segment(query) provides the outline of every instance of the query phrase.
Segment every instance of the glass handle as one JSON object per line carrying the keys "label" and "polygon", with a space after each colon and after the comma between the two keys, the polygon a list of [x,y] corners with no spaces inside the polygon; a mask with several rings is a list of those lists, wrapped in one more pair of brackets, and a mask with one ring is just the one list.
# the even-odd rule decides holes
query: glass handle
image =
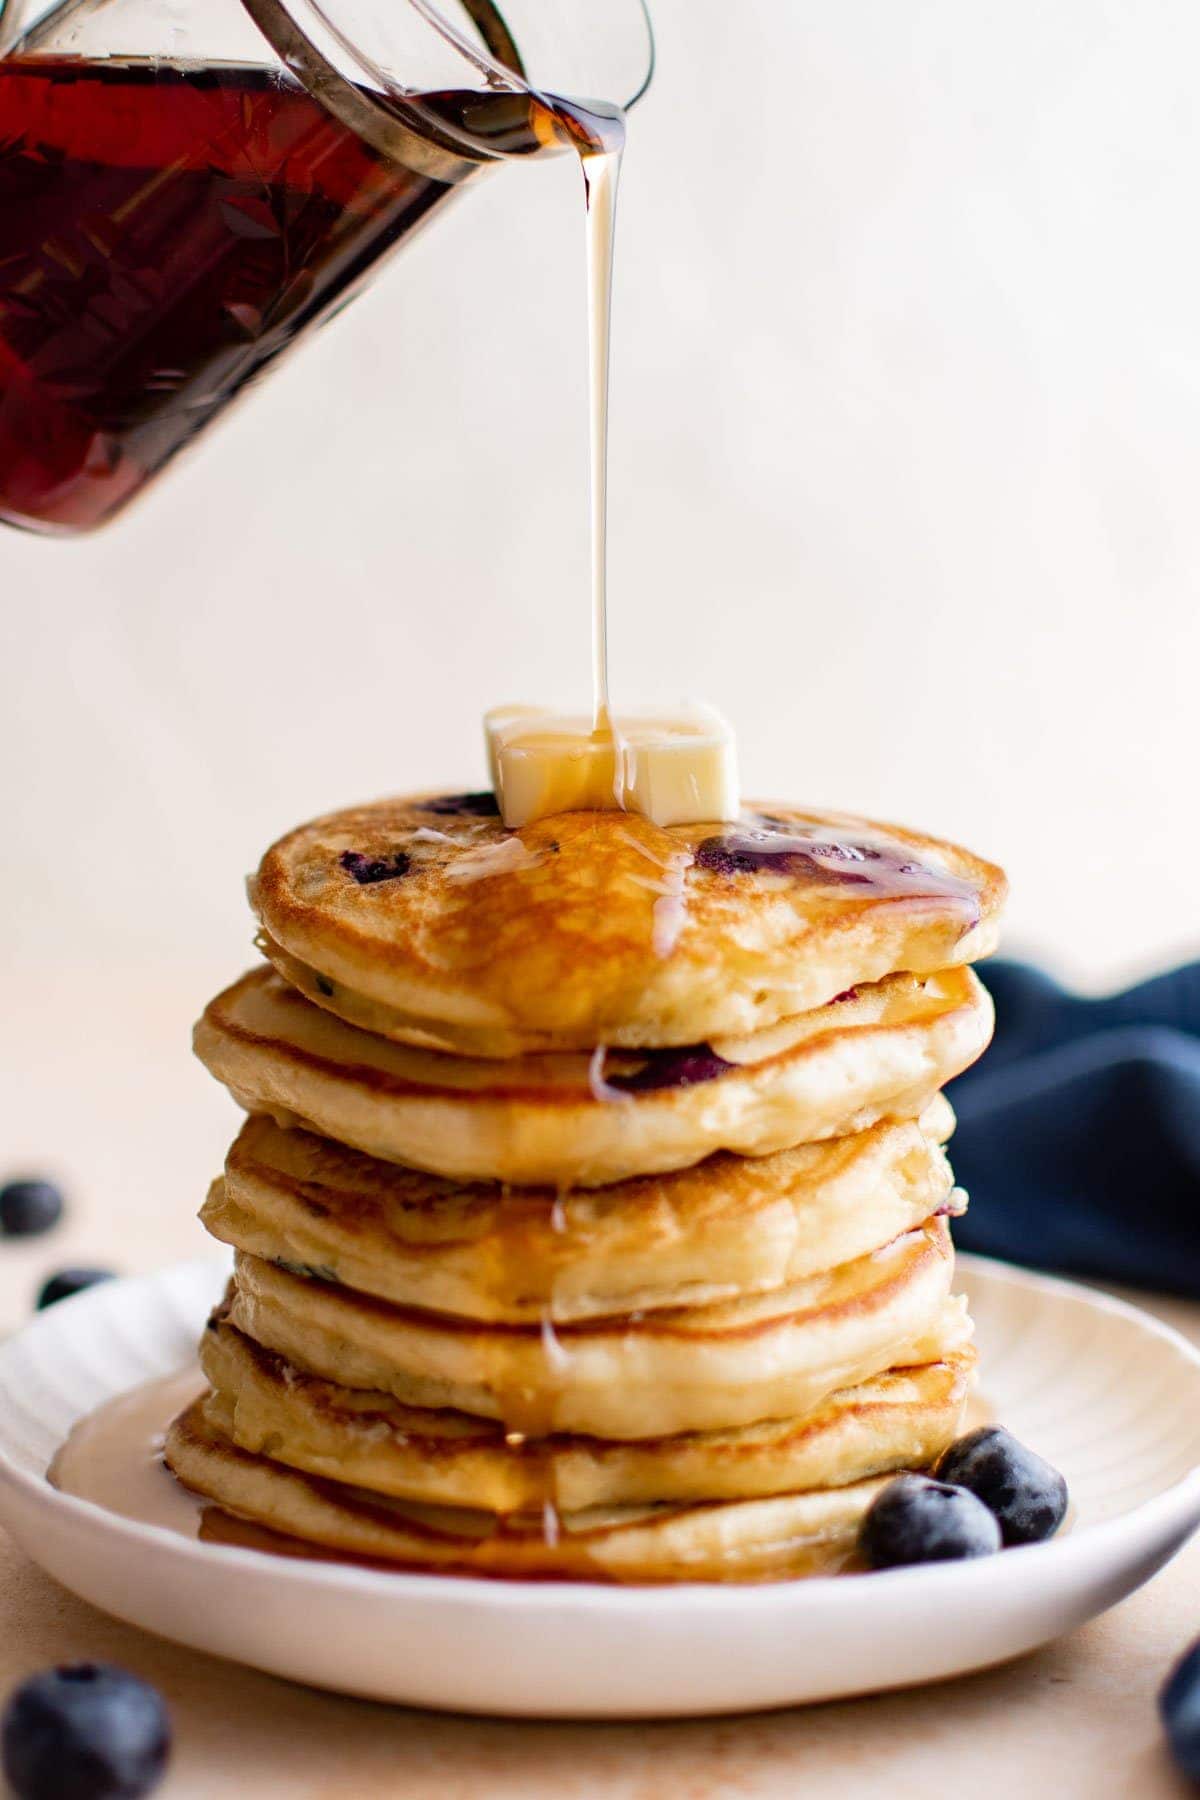
{"label": "glass handle", "polygon": [[0,0],[0,55],[6,54],[18,45],[22,51],[39,49],[43,43],[56,37],[80,14],[92,14],[113,0],[52,0],[51,4],[38,4],[33,0]]}
{"label": "glass handle", "polygon": [[429,130],[419,109],[395,95],[387,107],[345,75],[331,51],[353,49],[315,0],[308,0],[316,24],[323,25],[332,43],[328,49],[298,23],[294,0],[242,0],[243,6],[289,72],[347,128],[388,159],[451,186],[475,172],[483,161],[495,158],[464,155],[454,140]]}
{"label": "glass handle", "polygon": [[20,32],[20,18],[25,0],[0,0],[0,55],[6,53]]}

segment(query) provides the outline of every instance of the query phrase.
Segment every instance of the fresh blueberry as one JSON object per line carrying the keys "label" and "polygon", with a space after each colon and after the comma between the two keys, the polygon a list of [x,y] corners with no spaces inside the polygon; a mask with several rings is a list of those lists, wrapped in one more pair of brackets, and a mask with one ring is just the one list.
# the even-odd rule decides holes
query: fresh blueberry
{"label": "fresh blueberry", "polygon": [[958,1440],[944,1453],[935,1470],[939,1479],[966,1489],[978,1497],[997,1518],[1006,1547],[1037,1542],[1050,1538],[1059,1529],[1067,1509],[1069,1496],[1066,1481],[1049,1463],[1019,1442],[1009,1431],[999,1427],[983,1427]]}
{"label": "fresh blueberry", "polygon": [[15,1237],[37,1235],[49,1230],[59,1222],[64,1210],[63,1196],[58,1188],[48,1181],[31,1178],[11,1181],[0,1189],[0,1235]]}
{"label": "fresh blueberry", "polygon": [[39,1311],[97,1284],[114,1278],[113,1271],[90,1268],[68,1268],[51,1275],[43,1284],[38,1294],[36,1307]]}
{"label": "fresh blueberry", "polygon": [[1159,1695],[1159,1710],[1173,1755],[1180,1768],[1193,1780],[1200,1781],[1200,1641],[1177,1663]]}
{"label": "fresh blueberry", "polygon": [[170,1721],[164,1702],[155,1689],[132,1674],[110,1665],[81,1664],[47,1671],[28,1679],[10,1698],[0,1729],[4,1772],[17,1800],[135,1800],[150,1793],[161,1780],[170,1750]]}
{"label": "fresh blueberry", "polygon": [[998,1523],[980,1500],[963,1489],[911,1473],[898,1476],[878,1495],[865,1516],[859,1534],[859,1550],[870,1568],[883,1569],[911,1564],[972,1558],[992,1554],[1002,1547]]}

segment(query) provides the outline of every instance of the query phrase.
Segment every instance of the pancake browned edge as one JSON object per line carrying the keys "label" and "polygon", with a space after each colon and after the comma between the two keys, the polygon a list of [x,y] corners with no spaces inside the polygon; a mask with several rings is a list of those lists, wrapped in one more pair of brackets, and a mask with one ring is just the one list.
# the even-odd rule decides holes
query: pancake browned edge
{"label": "pancake browned edge", "polygon": [[592,1187],[690,1166],[721,1150],[756,1156],[868,1128],[883,1118],[917,1118],[943,1084],[975,1060],[990,1038],[994,1016],[989,998],[971,969],[951,969],[925,977],[897,974],[811,1014],[798,1016],[750,1039],[723,1039],[677,1066],[638,1052],[629,1071],[577,1055],[526,1057],[507,1064],[439,1055],[371,1036],[315,1008],[266,968],[245,976],[210,1003],[195,1030],[195,1051],[248,1111],[268,1113],[379,1157],[456,1179]]}
{"label": "pancake browned edge", "polygon": [[246,1120],[200,1215],[215,1238],[261,1258],[392,1302],[486,1322],[541,1324],[708,1303],[780,1287],[879,1248],[938,1212],[962,1209],[940,1142],[954,1125],[949,1104],[939,1095],[918,1121],[886,1121],[866,1131],[749,1160],[724,1153],[671,1176],[652,1176],[595,1190],[507,1189],[493,1183],[462,1184],[366,1156],[302,1129],[284,1130],[262,1114]]}
{"label": "pancake browned edge", "polygon": [[399,1307],[320,1281],[302,1278],[239,1251],[229,1301],[231,1321],[247,1335],[305,1370],[346,1387],[384,1390],[408,1406],[445,1407],[499,1420],[510,1430],[540,1437],[557,1430],[625,1440],[721,1429],[805,1414],[835,1389],[856,1383],[895,1365],[938,1360],[970,1337],[963,1302],[950,1297],[954,1257],[944,1221],[932,1221],[877,1253],[769,1295],[564,1327],[551,1333],[528,1326],[492,1326]]}
{"label": "pancake browned edge", "polygon": [[892,1470],[929,1467],[956,1436],[973,1379],[976,1354],[966,1345],[940,1362],[889,1370],[852,1388],[837,1390],[806,1416],[743,1428],[624,1443],[571,1435],[512,1440],[499,1425],[463,1413],[405,1407],[385,1393],[349,1389],[307,1374],[234,1328],[222,1311],[215,1315],[201,1345],[201,1366],[213,1389],[203,1404],[207,1422],[238,1447],[306,1472],[405,1500],[486,1510],[497,1514],[538,1513],[547,1502],[566,1514],[602,1507],[752,1498],[849,1484]]}
{"label": "pancake browned edge", "polygon": [[236,1518],[298,1540],[302,1549],[316,1545],[334,1554],[406,1568],[516,1578],[556,1578],[645,1583],[676,1581],[753,1581],[838,1572],[852,1558],[861,1519],[887,1476],[836,1488],[772,1498],[685,1506],[602,1508],[561,1516],[549,1532],[540,1516],[499,1519],[486,1512],[399,1502],[344,1483],[304,1474],[238,1448],[216,1429],[197,1403],[169,1428],[165,1448],[167,1465],[184,1485]]}
{"label": "pancake browned edge", "polygon": [[250,889],[263,929],[262,947],[288,980],[317,1004],[379,1035],[457,1054],[504,1057],[545,1050],[675,1047],[761,1029],[901,969],[924,975],[980,959],[994,949],[1006,886],[1002,871],[959,847],[896,826],[776,803],[749,808],[739,824],[659,827],[634,814],[562,814],[510,832],[499,821],[491,795],[428,795],[393,799],[333,813],[294,830],[268,850]]}

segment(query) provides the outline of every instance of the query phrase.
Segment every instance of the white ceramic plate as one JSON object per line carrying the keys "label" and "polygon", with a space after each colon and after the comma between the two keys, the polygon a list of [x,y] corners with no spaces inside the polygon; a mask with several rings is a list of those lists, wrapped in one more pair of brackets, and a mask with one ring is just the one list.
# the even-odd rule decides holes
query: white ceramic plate
{"label": "white ceramic plate", "polygon": [[135,1384],[186,1364],[226,1271],[216,1260],[183,1265],[151,1277],[106,1284],[50,1309],[0,1349],[0,1518],[35,1562],[77,1594],[125,1620],[185,1644],[308,1683],[409,1704],[494,1714],[584,1718],[688,1715],[782,1706],[933,1680],[1008,1659],[1071,1629],[1123,1598],[1174,1554],[1200,1521],[1200,1353],[1144,1313],[1081,1288],[963,1257],[962,1276],[978,1326],[985,1396],[997,1417],[1065,1472],[1073,1494],[1072,1528],[1056,1541],[973,1562],[763,1586],[644,1588],[492,1582],[298,1562],[195,1541],[131,1522],[54,1491],[43,1471],[75,1418]]}

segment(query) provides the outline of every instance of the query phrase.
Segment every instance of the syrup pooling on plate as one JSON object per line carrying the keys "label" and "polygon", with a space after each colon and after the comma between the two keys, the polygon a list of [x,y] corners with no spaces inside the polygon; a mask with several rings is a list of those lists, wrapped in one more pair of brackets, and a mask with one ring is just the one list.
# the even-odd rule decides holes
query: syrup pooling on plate
{"label": "syrup pooling on plate", "polygon": [[177,1482],[163,1464],[163,1443],[170,1421],[205,1389],[200,1369],[193,1367],[150,1381],[120,1395],[76,1422],[48,1469],[48,1481],[60,1491],[91,1502],[121,1516],[175,1531],[186,1536],[199,1536],[203,1503]]}
{"label": "syrup pooling on plate", "polygon": [[[47,1470],[47,1481],[61,1492],[89,1502],[119,1516],[199,1541],[297,1559],[330,1562],[394,1572],[397,1566],[306,1542],[236,1516],[187,1488],[172,1475],[163,1462],[164,1439],[173,1420],[204,1392],[204,1380],[195,1365],[171,1375],[149,1380],[101,1405],[75,1423]],[[562,1530],[547,1461],[534,1441],[529,1444],[529,1462],[540,1483],[543,1497],[528,1515],[509,1524],[498,1514],[490,1524],[491,1536],[511,1530],[540,1532],[549,1546],[557,1544]],[[528,1440],[513,1430],[506,1441],[518,1454]],[[341,1488],[340,1503],[352,1508],[357,1490]],[[488,1522],[484,1514],[475,1515],[477,1535]],[[364,1507],[377,1503],[375,1496],[362,1494]],[[433,1510],[414,1505],[414,1516]]]}

